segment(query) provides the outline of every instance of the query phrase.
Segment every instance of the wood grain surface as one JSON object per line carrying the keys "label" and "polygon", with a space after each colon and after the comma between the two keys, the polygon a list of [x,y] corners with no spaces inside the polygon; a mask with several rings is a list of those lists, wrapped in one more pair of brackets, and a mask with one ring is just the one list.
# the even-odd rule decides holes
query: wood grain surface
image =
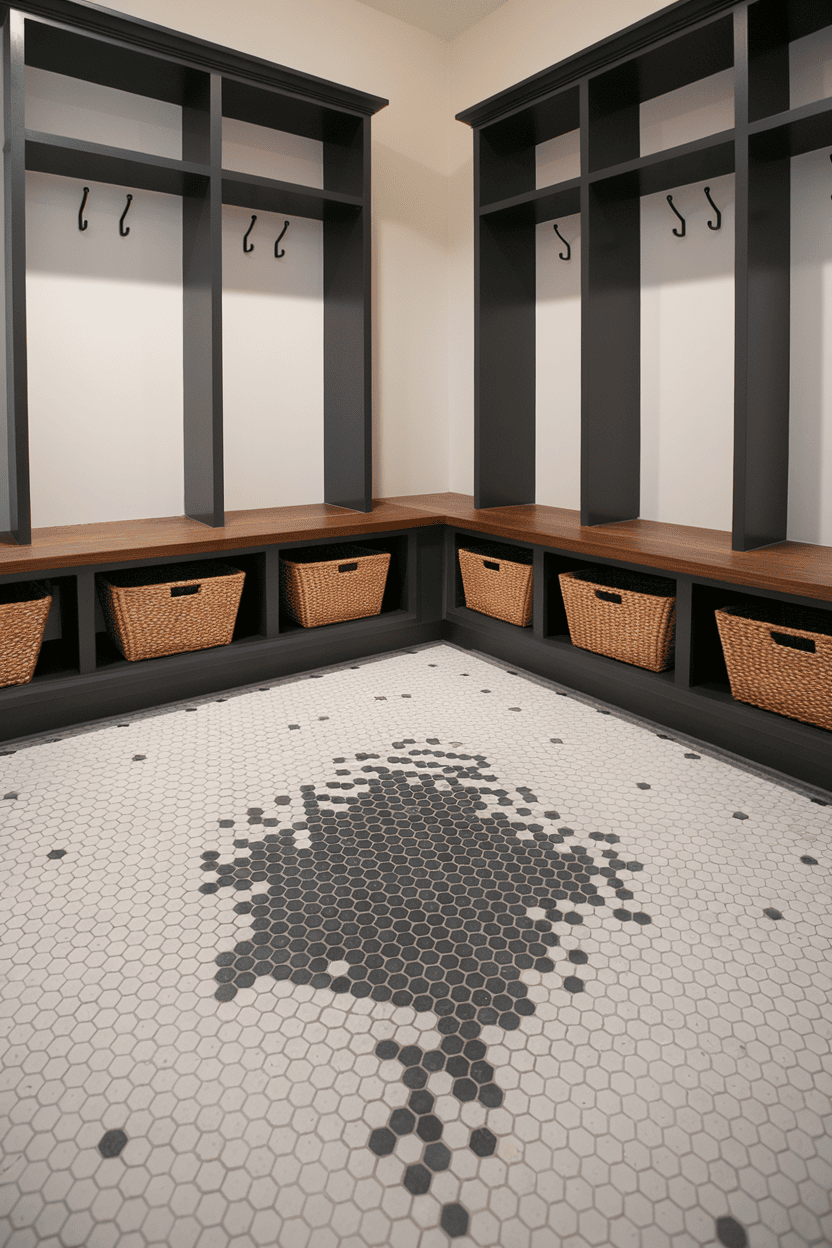
{"label": "wood grain surface", "polygon": [[427,514],[425,510],[399,506],[394,501],[378,500],[368,514],[326,504],[227,512],[225,526],[214,528],[185,516],[34,529],[31,547],[0,543],[0,575],[27,573],[103,563],[184,556],[317,539],[341,538],[443,523],[443,516]]}
{"label": "wood grain surface", "polygon": [[195,554],[304,541],[364,535],[391,530],[447,524],[511,540],[521,541],[594,558],[613,559],[658,569],[832,602],[832,548],[788,541],[750,552],[732,552],[729,532],[639,520],[582,528],[578,511],[533,505],[475,510],[472,496],[456,493],[438,493],[375,500],[371,513],[357,512],[325,504],[229,512],[224,527],[214,529],[183,516],[33,530],[32,546],[0,544],[0,575],[46,572],[62,568],[156,558],[178,558]]}
{"label": "wood grain surface", "polygon": [[474,510],[472,496],[450,493],[401,497],[394,500],[403,507],[444,510],[446,523],[498,536],[580,554],[590,560],[597,557],[625,561],[667,571],[832,601],[832,548],[797,542],[783,542],[750,552],[731,551],[731,532],[637,520],[582,528],[579,511],[534,505]]}

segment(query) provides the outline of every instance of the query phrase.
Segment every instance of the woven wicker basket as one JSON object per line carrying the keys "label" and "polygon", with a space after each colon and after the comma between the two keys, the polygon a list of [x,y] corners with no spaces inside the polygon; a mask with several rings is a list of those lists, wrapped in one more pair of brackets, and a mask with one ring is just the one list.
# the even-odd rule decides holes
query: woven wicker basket
{"label": "woven wicker basket", "polygon": [[29,582],[0,586],[0,686],[23,684],[32,680],[40,651],[44,631],[53,598],[47,586]]}
{"label": "woven wicker basket", "polygon": [[390,553],[352,544],[330,546],[292,551],[291,556],[280,560],[280,611],[306,628],[380,615],[391,557]]}
{"label": "woven wicker basket", "polygon": [[105,573],[97,577],[97,588],[110,638],[126,659],[132,661],[229,644],[232,637],[246,573],[226,564],[212,561]]}
{"label": "woven wicker basket", "polygon": [[715,611],[733,698],[832,731],[832,613],[783,603],[768,603],[763,606],[732,606]]}
{"label": "woven wicker basket", "polygon": [[459,563],[464,589],[466,607],[522,627],[528,627],[532,621],[533,583],[532,552],[522,548],[481,543],[474,549],[459,548]]}
{"label": "woven wicker basket", "polygon": [[656,672],[667,670],[673,666],[675,637],[675,583],[670,579],[605,567],[584,569],[559,575],[571,640],[574,645]]}

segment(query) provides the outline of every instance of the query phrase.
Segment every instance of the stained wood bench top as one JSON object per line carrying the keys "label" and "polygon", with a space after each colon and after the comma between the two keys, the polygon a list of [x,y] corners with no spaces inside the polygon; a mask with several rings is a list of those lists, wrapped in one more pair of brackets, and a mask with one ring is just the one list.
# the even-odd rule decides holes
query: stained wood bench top
{"label": "stained wood bench top", "polygon": [[439,493],[374,500],[372,512],[364,513],[324,504],[227,512],[225,526],[215,529],[184,516],[35,529],[31,546],[0,544],[0,576],[43,573],[79,566],[160,558],[175,559],[190,555],[307,541],[354,537],[393,530],[446,524],[511,540],[527,542],[592,558],[607,558],[673,572],[832,602],[832,548],[787,541],[751,552],[732,552],[729,532],[639,520],[582,528],[578,511],[537,505],[474,509],[472,496],[455,493]]}

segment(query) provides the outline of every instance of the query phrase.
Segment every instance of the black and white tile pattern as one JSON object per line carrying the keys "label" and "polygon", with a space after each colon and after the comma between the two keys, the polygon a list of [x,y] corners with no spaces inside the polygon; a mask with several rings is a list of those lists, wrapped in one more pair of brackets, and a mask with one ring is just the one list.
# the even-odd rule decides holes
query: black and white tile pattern
{"label": "black and white tile pattern", "polygon": [[0,760],[3,896],[1,903],[0,1244],[98,1248],[342,1248],[477,1245],[505,1248],[692,1248],[703,1245],[798,1248],[832,1243],[832,1005],[830,1001],[832,806],[811,795],[490,660],[440,644],[129,717],[46,741],[4,747]]}

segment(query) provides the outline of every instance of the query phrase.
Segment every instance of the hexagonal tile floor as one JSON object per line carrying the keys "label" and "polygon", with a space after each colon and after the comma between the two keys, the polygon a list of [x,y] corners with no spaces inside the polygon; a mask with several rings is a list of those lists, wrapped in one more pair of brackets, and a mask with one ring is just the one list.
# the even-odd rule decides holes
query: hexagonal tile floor
{"label": "hexagonal tile floor", "polygon": [[825,799],[485,657],[441,643],[136,715],[0,749],[0,823],[3,835],[0,1242],[8,1248],[250,1248],[446,1247],[551,1248],[804,1248],[832,1243],[831,809]]}

